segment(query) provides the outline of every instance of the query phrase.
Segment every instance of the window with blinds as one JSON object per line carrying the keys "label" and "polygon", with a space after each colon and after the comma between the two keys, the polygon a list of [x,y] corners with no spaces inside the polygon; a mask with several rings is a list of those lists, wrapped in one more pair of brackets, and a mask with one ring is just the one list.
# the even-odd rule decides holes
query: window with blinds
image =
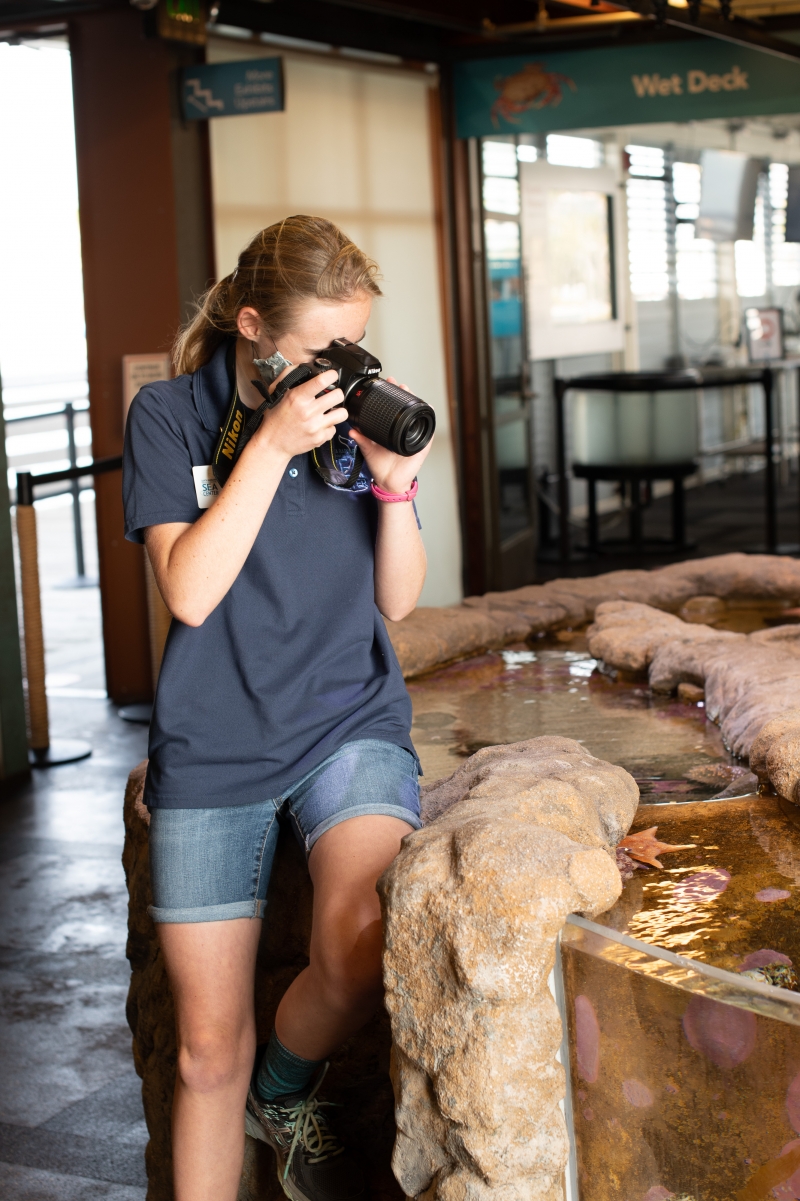
{"label": "window with blinds", "polygon": [[669,293],[669,250],[670,224],[674,220],[676,286],[679,297],[689,300],[712,298],[717,295],[717,273],[716,250],[713,241],[695,237],[694,221],[698,217],[700,197],[700,166],[694,163],[674,162],[669,173],[664,151],[660,148],[630,145],[625,148],[628,162],[627,198],[629,237],[629,258],[632,294],[639,301],[662,301]]}
{"label": "window with blinds", "polygon": [[676,225],[676,268],[678,297],[689,300],[714,298],[717,294],[717,261],[715,243],[709,239],[696,237],[694,222],[699,214],[701,182],[701,170],[698,163],[674,162],[672,169],[672,180]]}
{"label": "window with blinds", "polygon": [[740,297],[763,297],[767,290],[767,268],[765,234],[765,214],[764,191],[760,185],[755,205],[753,236],[752,240],[738,240],[734,243],[735,257],[735,271],[737,291]]}
{"label": "window with blinds", "polygon": [[636,301],[657,301],[666,298],[669,289],[668,268],[667,211],[665,184],[665,158],[663,150],[658,148],[630,145],[625,148],[627,158],[629,177],[627,181],[628,247],[631,290]]}
{"label": "window with blinds", "polygon": [[772,266],[773,282],[776,286],[795,287],[800,285],[800,243],[785,241],[789,167],[782,163],[772,163],[769,169],[769,189],[771,212],[772,252]]}

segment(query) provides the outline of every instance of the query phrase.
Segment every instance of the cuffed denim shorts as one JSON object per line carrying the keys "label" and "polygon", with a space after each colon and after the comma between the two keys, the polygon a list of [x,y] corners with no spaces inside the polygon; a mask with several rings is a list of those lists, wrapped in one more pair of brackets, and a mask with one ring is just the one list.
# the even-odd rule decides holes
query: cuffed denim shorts
{"label": "cuffed denim shorts", "polygon": [[203,922],[264,916],[267,892],[281,821],[288,821],[307,856],[320,836],[337,824],[357,815],[384,815],[398,818],[417,830],[421,827],[417,762],[408,751],[387,741],[368,739],[347,743],[280,796],[260,803],[213,808],[152,809],[149,836],[151,883],[154,903],[148,910],[154,921],[165,923]]}

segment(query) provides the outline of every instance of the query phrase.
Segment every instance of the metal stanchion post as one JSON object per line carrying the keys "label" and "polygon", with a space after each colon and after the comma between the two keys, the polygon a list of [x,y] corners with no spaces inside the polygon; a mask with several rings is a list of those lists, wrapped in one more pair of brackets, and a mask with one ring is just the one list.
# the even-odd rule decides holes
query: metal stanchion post
{"label": "metal stanchion post", "polygon": [[560,558],[563,563],[568,563],[570,559],[570,531],[569,527],[570,509],[570,489],[567,466],[565,395],[567,390],[564,380],[557,378],[554,381],[554,397],[558,483],[559,519],[559,548]]}
{"label": "metal stanchion post", "polygon": [[[80,483],[78,479],[73,479],[71,485],[76,563],[76,574],[79,583],[83,583],[86,577],[80,506]],[[72,403],[67,402],[64,409],[68,436],[68,450],[70,467],[77,468],[77,450],[75,436],[75,415]]]}
{"label": "metal stanchion post", "polygon": [[30,749],[29,756],[31,766],[46,767],[77,761],[90,755],[92,750],[86,742],[75,740],[50,741],[48,708],[45,683],[45,659],[38,562],[38,546],[35,509],[33,502],[33,478],[30,472],[17,473],[17,494],[16,519],[19,553],[23,612],[24,656],[27,681],[27,704]]}
{"label": "metal stanchion post", "polygon": [[764,395],[766,476],[765,480],[766,522],[766,553],[775,554],[777,550],[777,503],[776,486],[773,399],[773,372],[768,366],[763,372],[762,383]]}
{"label": "metal stanchion post", "polygon": [[27,706],[30,748],[33,753],[46,751],[49,747],[49,722],[45,683],[45,667],[38,564],[38,542],[31,473],[17,473],[17,495],[16,524],[19,550],[24,633],[25,669],[27,680]]}

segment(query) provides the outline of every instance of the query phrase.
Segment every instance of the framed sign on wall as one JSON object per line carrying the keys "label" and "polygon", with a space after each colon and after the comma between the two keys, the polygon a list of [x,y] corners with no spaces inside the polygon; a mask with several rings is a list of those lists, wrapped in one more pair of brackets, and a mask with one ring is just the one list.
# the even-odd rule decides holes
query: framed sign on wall
{"label": "framed sign on wall", "polygon": [[773,362],[784,358],[783,310],[779,308],[752,308],[745,309],[745,328],[749,362]]}
{"label": "framed sign on wall", "polygon": [[167,353],[155,353],[147,354],[127,354],[122,357],[123,387],[123,427],[124,427],[130,405],[138,391],[147,384],[171,378],[171,356]]}

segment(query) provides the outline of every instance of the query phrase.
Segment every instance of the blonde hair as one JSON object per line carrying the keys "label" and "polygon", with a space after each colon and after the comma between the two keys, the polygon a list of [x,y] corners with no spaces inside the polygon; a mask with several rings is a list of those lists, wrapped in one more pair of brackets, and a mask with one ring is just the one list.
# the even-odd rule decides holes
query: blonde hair
{"label": "blonde hair", "polygon": [[173,360],[177,375],[194,372],[208,362],[223,339],[237,334],[236,316],[243,307],[253,307],[259,314],[272,337],[287,333],[302,302],[308,299],[347,300],[360,293],[379,297],[378,267],[333,223],[323,218],[296,214],[263,230],[241,252],[236,270],[211,287],[200,299],[195,315],[180,331],[173,347]]}

